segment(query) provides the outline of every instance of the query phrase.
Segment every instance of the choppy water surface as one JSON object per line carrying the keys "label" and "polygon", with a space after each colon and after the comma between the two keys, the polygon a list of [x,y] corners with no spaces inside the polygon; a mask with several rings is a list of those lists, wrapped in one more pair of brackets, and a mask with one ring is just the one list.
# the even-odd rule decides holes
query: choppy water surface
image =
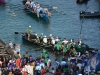
{"label": "choppy water surface", "polygon": [[[91,47],[94,47],[100,49],[100,42],[99,44],[100,38],[100,18],[84,19],[82,25],[82,21],[79,17],[79,11],[83,10],[90,11],[99,11],[100,9],[100,2],[99,4],[98,0],[91,0],[86,4],[76,4],[76,1],[74,0],[39,0],[35,0],[44,6],[48,7],[50,11],[52,14],[52,16],[49,21],[45,22],[41,20],[36,18],[33,16],[28,13],[30,12],[26,12],[22,9],[24,8],[21,0],[8,0],[6,4],[4,5],[0,4],[0,38],[3,39],[4,42],[8,43],[8,40],[12,39],[13,43],[20,44],[21,46],[21,54],[23,54],[27,51],[32,55],[35,57],[39,57],[41,52],[42,51],[34,51],[39,47],[35,47],[34,45],[24,42],[21,38],[21,33],[24,32],[25,32],[26,28],[30,25],[32,26],[32,30],[38,34],[39,36],[42,32],[43,33],[48,36],[51,34],[55,37],[57,36],[63,39],[65,36],[69,41],[72,37],[75,41],[77,41],[80,35],[81,24],[82,26],[82,41],[87,44]],[[54,61],[55,58],[52,52],[49,52],[51,59],[53,59]],[[58,8],[58,12],[54,10],[52,10],[52,7],[56,7]],[[19,32],[19,34],[15,35],[14,32]]]}

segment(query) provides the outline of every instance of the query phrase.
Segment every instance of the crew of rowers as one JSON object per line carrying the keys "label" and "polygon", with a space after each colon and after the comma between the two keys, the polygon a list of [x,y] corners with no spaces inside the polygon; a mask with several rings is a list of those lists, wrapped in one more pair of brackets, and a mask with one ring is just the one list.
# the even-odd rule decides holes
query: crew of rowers
{"label": "crew of rowers", "polygon": [[38,3],[36,2],[35,4],[34,0],[30,1],[31,0],[27,0],[27,3],[26,1],[25,5],[27,8],[31,8],[31,11],[33,11],[33,13],[37,13],[38,18],[40,13],[40,15],[44,14],[48,14],[49,18],[51,15],[51,14],[48,10],[47,8],[40,7],[42,6]]}
{"label": "crew of rowers", "polygon": [[[55,40],[52,35],[51,33],[50,35],[47,39],[46,35],[43,35],[43,32],[39,37],[36,33],[33,37],[33,35],[31,35],[31,26],[29,26],[27,30],[26,31],[27,35],[28,33],[28,40],[33,41],[36,43],[41,45],[42,46],[43,44],[44,48],[46,46],[54,47],[52,48],[54,51],[54,53],[59,53],[57,54],[62,53],[64,54],[62,55],[65,55],[67,51],[69,54],[77,54],[77,52],[82,52],[80,53],[84,52],[88,47],[89,46],[83,45],[85,46],[83,50],[82,41],[80,40],[79,39],[77,43],[73,42],[75,41],[71,39],[71,41],[67,41],[67,40],[65,37],[62,42],[57,36]],[[86,46],[86,49],[85,48]]]}

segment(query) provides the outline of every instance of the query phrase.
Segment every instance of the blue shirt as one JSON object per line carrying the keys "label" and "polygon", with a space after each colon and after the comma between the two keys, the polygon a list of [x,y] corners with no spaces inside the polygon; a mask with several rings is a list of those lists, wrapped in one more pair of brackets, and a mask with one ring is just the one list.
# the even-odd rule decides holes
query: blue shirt
{"label": "blue shirt", "polygon": [[33,1],[31,2],[32,6],[34,6],[34,2]]}
{"label": "blue shirt", "polygon": [[60,63],[57,61],[56,62],[56,67],[57,69]]}
{"label": "blue shirt", "polygon": [[66,66],[66,62],[64,61],[63,62],[62,60],[61,65],[63,68]]}

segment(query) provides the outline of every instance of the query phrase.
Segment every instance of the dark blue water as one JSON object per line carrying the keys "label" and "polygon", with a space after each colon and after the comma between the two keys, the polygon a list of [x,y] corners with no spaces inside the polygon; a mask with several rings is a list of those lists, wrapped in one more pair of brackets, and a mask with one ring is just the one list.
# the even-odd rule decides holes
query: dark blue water
{"label": "dark blue water", "polygon": [[[76,4],[76,0],[35,0],[44,6],[48,7],[48,8],[52,14],[52,17],[48,20],[50,21],[45,22],[29,14],[29,12],[26,12],[22,9],[24,8],[22,2],[22,0],[8,0],[6,4],[5,5],[1,4],[0,5],[0,37],[4,42],[8,43],[8,39],[9,41],[10,39],[16,44],[20,44],[21,46],[21,54],[23,54],[27,51],[32,55],[35,57],[39,57],[41,52],[42,51],[34,51],[38,48],[33,45],[25,42],[21,39],[21,33],[24,32],[25,32],[26,28],[30,25],[32,26],[32,30],[38,34],[39,36],[42,33],[44,33],[44,35],[49,36],[49,34],[51,34],[55,37],[57,36],[63,39],[65,37],[68,39],[66,40],[74,39],[76,42],[80,36],[80,32],[81,26],[82,25],[82,42],[86,43],[87,44],[91,47],[97,48],[100,49],[100,18],[85,19],[84,17],[83,22],[82,24],[82,21],[79,17],[79,11],[83,10],[90,11],[99,11],[100,9],[100,2],[99,4],[98,0],[91,0],[86,4]],[[52,52],[49,52],[51,59],[55,59],[55,58]],[[52,10],[52,7],[57,7],[58,12],[54,10]],[[19,34],[15,35],[14,32],[19,32]]]}

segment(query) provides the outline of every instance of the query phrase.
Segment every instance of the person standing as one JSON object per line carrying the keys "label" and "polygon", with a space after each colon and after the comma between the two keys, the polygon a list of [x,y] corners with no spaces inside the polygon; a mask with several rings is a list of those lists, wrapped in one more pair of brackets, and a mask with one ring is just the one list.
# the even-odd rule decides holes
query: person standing
{"label": "person standing", "polygon": [[9,45],[11,49],[12,51],[13,49],[13,44],[12,40],[9,40]]}
{"label": "person standing", "polygon": [[32,31],[32,29],[30,25],[26,30],[26,32],[28,35],[28,40],[30,40],[30,35]]}
{"label": "person standing", "polygon": [[48,51],[43,48],[41,52],[41,58],[43,58],[44,59],[47,52]]}

